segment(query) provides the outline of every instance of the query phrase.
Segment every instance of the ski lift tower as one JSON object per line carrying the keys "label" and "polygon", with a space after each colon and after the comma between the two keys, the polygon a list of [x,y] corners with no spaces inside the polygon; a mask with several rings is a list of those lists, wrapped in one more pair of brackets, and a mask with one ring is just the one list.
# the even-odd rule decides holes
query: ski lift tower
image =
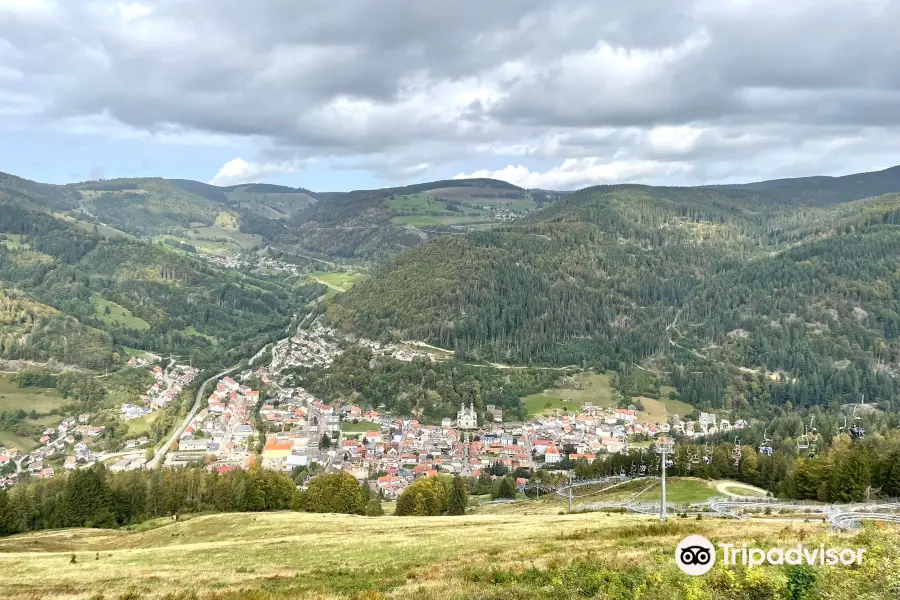
{"label": "ski lift tower", "polygon": [[674,449],[674,440],[664,436],[657,438],[655,445],[655,452],[660,455],[661,471],[661,492],[660,521],[666,521],[666,512],[667,508],[666,493],[666,473],[667,455],[673,453]]}

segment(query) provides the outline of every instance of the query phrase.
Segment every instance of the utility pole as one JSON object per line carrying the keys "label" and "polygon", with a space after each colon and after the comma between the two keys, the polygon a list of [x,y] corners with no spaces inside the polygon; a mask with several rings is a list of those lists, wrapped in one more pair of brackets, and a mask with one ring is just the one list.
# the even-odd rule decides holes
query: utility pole
{"label": "utility pole", "polygon": [[666,518],[666,508],[667,510],[666,501],[666,453],[663,449],[661,464],[661,497],[660,520],[665,522]]}
{"label": "utility pole", "polygon": [[573,510],[573,499],[572,476],[571,472],[569,476],[568,499],[568,510],[571,514]]}
{"label": "utility pole", "polygon": [[655,449],[661,458],[661,494],[660,517],[660,521],[666,521],[667,502],[666,499],[666,465],[667,455],[674,451],[674,441],[667,437],[661,437],[657,439]]}

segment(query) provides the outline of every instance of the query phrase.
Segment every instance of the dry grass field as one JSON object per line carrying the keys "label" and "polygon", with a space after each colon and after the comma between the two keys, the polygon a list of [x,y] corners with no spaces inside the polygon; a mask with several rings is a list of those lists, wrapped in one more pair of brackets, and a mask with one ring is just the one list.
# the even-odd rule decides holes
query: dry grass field
{"label": "dry grass field", "polygon": [[[783,598],[787,579],[781,567],[756,568],[751,572],[718,566],[703,578],[691,578],[678,571],[673,558],[674,546],[688,534],[701,533],[715,542],[746,542],[765,546],[819,543],[869,547],[867,561],[860,569],[832,569],[819,575],[817,585],[830,589],[832,598],[896,598],[898,579],[897,536],[886,531],[869,530],[857,536],[828,534],[822,523],[737,522],[712,519],[674,519],[664,526],[650,518],[596,513],[573,515],[472,515],[461,517],[408,518],[386,517],[375,518],[283,512],[202,516],[176,523],[165,520],[146,524],[134,531],[68,530],[36,533],[0,539],[0,598],[80,600],[190,599],[253,600],[345,597],[372,600],[382,598],[693,598]],[[842,596],[842,589],[861,593]]]}

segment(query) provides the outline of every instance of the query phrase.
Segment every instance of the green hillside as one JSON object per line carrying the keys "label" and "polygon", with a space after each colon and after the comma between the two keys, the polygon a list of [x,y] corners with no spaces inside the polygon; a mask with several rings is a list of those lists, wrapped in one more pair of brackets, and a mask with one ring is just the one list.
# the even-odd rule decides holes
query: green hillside
{"label": "green hillside", "polygon": [[487,179],[439,181],[396,188],[317,194],[319,201],[296,214],[292,219],[293,228],[282,235],[281,242],[304,250],[347,259],[379,262],[430,239],[448,234],[457,234],[470,228],[488,228],[529,213],[551,201],[547,193],[527,191],[505,182]]}
{"label": "green hillside", "polygon": [[[755,190],[608,186],[582,190],[505,228],[437,239],[394,258],[371,278],[331,301],[326,315],[334,325],[380,339],[389,333],[402,339],[418,339],[456,350],[459,356],[501,362],[591,366],[625,372],[637,363],[677,380],[677,387],[694,403],[730,404],[738,393],[729,387],[738,366],[762,378],[768,373],[782,373],[785,382],[800,377],[800,389],[779,389],[775,395],[806,403],[853,400],[854,393],[887,400],[896,392],[900,353],[900,195],[891,195],[829,207],[808,206],[803,197],[789,201]],[[703,365],[702,377],[676,365]]]}
{"label": "green hillside", "polygon": [[221,207],[205,198],[185,191],[162,179],[124,179],[78,184],[73,186],[82,196],[83,208],[104,223],[126,232],[138,235],[150,235],[163,232],[166,228],[181,227],[185,228],[193,224],[214,225]]}
{"label": "green hillside", "polygon": [[110,335],[100,330],[83,325],[73,318],[51,307],[32,301],[21,293],[0,288],[0,359],[18,359],[44,362],[51,361],[67,364],[76,364],[99,369],[113,364],[113,340]]}
{"label": "green hillside", "polygon": [[7,340],[2,351],[5,357],[35,360],[54,360],[95,368],[110,365],[114,351],[124,357],[124,347],[193,356],[199,364],[228,364],[282,334],[297,307],[314,298],[304,296],[304,288],[288,288],[278,278],[250,275],[217,267],[160,244],[87,231],[38,209],[27,209],[0,199],[0,231],[15,236],[16,246],[0,245],[0,282],[24,301],[55,308],[51,311],[34,311],[38,318],[21,321],[12,316],[0,328],[0,336]]}

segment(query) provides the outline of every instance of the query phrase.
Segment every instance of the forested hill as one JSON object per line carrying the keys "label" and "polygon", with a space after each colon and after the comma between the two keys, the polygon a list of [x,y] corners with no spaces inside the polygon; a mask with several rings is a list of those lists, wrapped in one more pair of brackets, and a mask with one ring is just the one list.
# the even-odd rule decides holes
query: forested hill
{"label": "forested hill", "polygon": [[[803,392],[807,400],[865,390],[874,398],[895,388],[893,376],[900,371],[900,195],[890,195],[823,208],[803,197],[784,198],[761,190],[717,188],[658,188],[643,186],[606,186],[582,190],[508,227],[436,240],[396,257],[368,281],[332,301],[326,315],[333,324],[374,337],[418,339],[457,350],[462,356],[519,363],[572,364],[627,370],[633,364],[659,372],[672,372],[676,365],[704,365],[705,396],[723,396],[729,380],[729,366],[790,381],[797,377],[811,383]],[[692,383],[682,379],[681,387],[690,390]]]}
{"label": "forested hill", "polygon": [[436,236],[460,233],[471,228],[488,227],[521,217],[555,200],[561,194],[537,190],[529,191],[503,181],[488,179],[445,180],[391,188],[342,192],[314,192],[307,189],[260,183],[218,186],[191,180],[146,177],[88,181],[63,185],[40,184],[0,172],[0,190],[21,205],[46,209],[81,223],[102,228],[106,233],[152,239],[192,253],[222,255],[238,253],[268,245],[283,253],[305,256],[329,257],[361,263],[380,262],[397,253]]}
{"label": "forested hill", "polygon": [[198,365],[230,365],[284,334],[297,308],[316,296],[314,290],[306,297],[304,287],[290,288],[276,277],[256,276],[222,269],[158,242],[138,239],[48,211],[46,206],[0,190],[0,359],[53,361],[96,369],[117,366],[133,348],[189,357]]}
{"label": "forested hill", "polygon": [[556,193],[525,190],[509,183],[491,179],[467,179],[438,181],[385,189],[317,194],[320,201],[297,213],[292,220],[293,228],[282,238],[283,242],[293,244],[307,252],[317,252],[340,258],[379,261],[440,235],[459,233],[472,228],[488,227],[526,215],[551,202],[557,197]]}
{"label": "forested hill", "polygon": [[836,177],[821,176],[773,180],[727,187],[734,189],[741,189],[762,191],[770,198],[784,202],[801,202],[808,205],[827,205],[863,199],[894,192],[900,191],[900,165],[879,171]]}

